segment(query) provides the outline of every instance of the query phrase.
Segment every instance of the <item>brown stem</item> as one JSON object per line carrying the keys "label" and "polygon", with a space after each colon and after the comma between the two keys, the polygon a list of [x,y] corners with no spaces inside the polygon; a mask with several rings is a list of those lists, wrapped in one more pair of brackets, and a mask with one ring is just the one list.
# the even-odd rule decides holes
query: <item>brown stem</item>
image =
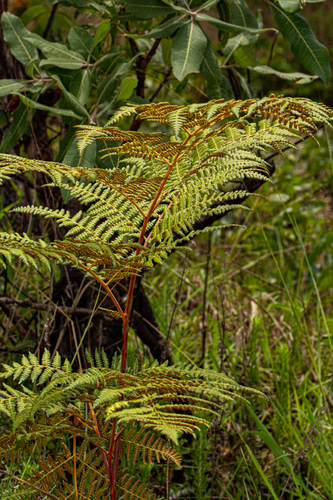
{"label": "brown stem", "polygon": [[155,99],[161,90],[168,80],[172,71],[172,68],[170,68],[166,74],[162,82],[160,83],[158,87],[149,100],[151,103]]}
{"label": "brown stem", "polygon": [[136,90],[136,95],[145,98],[145,89],[146,69],[152,58],[155,54],[158,47],[162,39],[156,39],[150,50],[145,57],[139,56],[137,60],[136,67],[136,71],[138,83]]}
{"label": "brown stem", "polygon": [[[130,312],[132,303],[135,284],[136,280],[136,276],[131,276],[125,309],[122,313],[123,327],[123,339],[122,352],[121,373],[126,373],[127,353],[128,335]],[[138,243],[142,247],[149,221],[157,205],[158,205],[161,194],[173,168],[182,155],[179,151],[175,156],[169,165],[163,180],[160,185],[146,216],[144,218]],[[113,470],[114,474],[114,478],[116,478],[119,460],[120,448],[120,436],[116,439],[115,448]],[[192,134],[189,133],[183,144],[184,147],[196,133],[197,134],[203,128],[207,127],[207,123],[200,127]],[[135,254],[138,255],[142,252],[139,246]]]}
{"label": "brown stem", "polygon": [[202,313],[202,353],[200,365],[204,366],[206,347],[207,326],[206,315],[207,294],[208,286],[209,267],[210,263],[211,254],[211,250],[212,232],[209,233],[208,250],[206,263],[205,276],[204,293]]}
{"label": "brown stem", "polygon": [[[145,98],[145,85],[146,73],[147,67],[151,60],[153,56],[154,56],[161,41],[161,39],[156,39],[149,52],[144,56],[138,56],[135,67],[138,83],[136,90],[136,95],[142,98]],[[138,130],[142,122],[139,117],[133,120],[133,121],[129,130],[134,131]],[[134,40],[130,38],[129,41],[133,55],[135,56],[139,50]]]}
{"label": "brown stem", "polygon": [[[74,479],[74,486],[75,490],[76,500],[79,500],[78,488],[77,481],[77,465],[76,446],[76,435],[74,435],[73,438],[73,455]],[[74,417],[74,425],[76,428],[77,420],[76,416],[74,416]]]}
{"label": "brown stem", "polygon": [[[121,372],[125,374],[127,361],[127,352],[128,336],[130,312],[132,303],[135,284],[136,280],[136,276],[131,276],[130,281],[125,309],[126,310],[122,313],[123,327],[123,340],[122,351]],[[156,194],[149,210],[147,214],[144,218],[142,227],[138,243],[142,246],[144,239],[148,223],[154,210],[173,167],[178,160],[180,155],[178,153],[172,162],[169,166],[164,178]],[[116,440],[115,447],[113,469],[113,475],[115,482],[116,479],[119,461],[120,449],[120,434]],[[141,249],[140,247],[136,250],[136,255],[140,255]],[[189,140],[190,136],[186,139],[185,144]],[[111,499],[116,500],[116,498]]]}
{"label": "brown stem", "polygon": [[[90,402],[89,404],[89,408],[92,415],[93,420],[95,425],[94,426],[94,430],[97,437],[100,438],[101,436],[99,430],[95,412],[94,411]],[[108,473],[109,470],[109,465],[106,453],[104,452],[106,451],[102,451],[103,458],[104,464]]]}
{"label": "brown stem", "polygon": [[112,454],[114,445],[116,426],[117,420],[116,417],[113,421],[112,435],[108,452],[109,475],[109,476],[111,483],[111,496],[112,500],[116,500],[116,492],[115,485],[116,477],[115,479],[113,475],[112,462]]}
{"label": "brown stem", "polygon": [[[83,264],[79,263],[79,266],[83,269],[91,274],[101,285],[106,291],[109,296],[116,307],[117,310],[123,319],[124,321],[125,316],[123,311],[116,298],[111,291],[107,284],[95,273],[89,268]],[[70,259],[71,260],[74,262],[74,260]]]}

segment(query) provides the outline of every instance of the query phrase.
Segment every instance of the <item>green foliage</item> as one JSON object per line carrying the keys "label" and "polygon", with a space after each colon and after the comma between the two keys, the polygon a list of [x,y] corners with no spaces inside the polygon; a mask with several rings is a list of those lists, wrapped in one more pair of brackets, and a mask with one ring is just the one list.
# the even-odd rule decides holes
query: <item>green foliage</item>
{"label": "green foliage", "polygon": [[[51,26],[46,26],[50,11],[49,6],[31,3],[20,17],[8,12],[3,13],[1,21],[4,37],[14,58],[24,65],[26,75],[4,80],[0,87],[0,95],[9,97],[11,93],[17,93],[30,114],[29,120],[23,120],[17,135],[15,114],[8,114],[3,131],[13,137],[12,142],[5,136],[0,146],[2,152],[8,152],[28,129],[35,109],[43,110],[51,115],[58,115],[67,125],[105,123],[124,101],[136,104],[152,102],[160,92],[163,100],[178,104],[182,98],[178,91],[185,91],[185,99],[193,101],[193,89],[198,89],[200,100],[225,98],[230,99],[233,93],[236,99],[254,97],[265,82],[256,73],[270,75],[275,79],[296,80],[296,84],[306,84],[319,77],[328,85],[330,78],[329,54],[327,48],[318,42],[307,20],[297,13],[303,6],[301,1],[278,0],[268,2],[273,13],[273,26],[263,26],[260,11],[255,14],[245,0],[191,1],[187,4],[181,1],[165,3],[159,0],[118,2],[112,1],[106,4],[98,0],[92,4],[85,1],[62,0],[54,10]],[[291,48],[299,64],[298,71],[286,72],[271,64],[275,41],[273,41],[271,57],[267,52],[266,61],[260,60],[262,47],[270,45],[270,38],[279,32]],[[76,166],[76,160],[70,155],[65,161],[72,166]],[[47,104],[51,89],[57,102]],[[70,4],[75,8],[70,19],[66,9]],[[60,150],[70,139],[63,136],[60,142]],[[93,13],[97,22],[90,25],[88,16]],[[32,31],[26,28],[32,20],[36,23]],[[302,66],[308,70],[309,74],[302,73]],[[251,82],[250,70],[254,78]],[[57,158],[62,161],[64,156]]]}
{"label": "green foliage", "polygon": [[[332,463],[327,459],[333,453],[331,400],[332,396],[332,376],[331,349],[333,321],[331,303],[333,276],[332,243],[332,212],[329,207],[332,193],[332,166],[326,141],[333,138],[331,131],[320,130],[316,136],[321,147],[310,141],[305,141],[297,151],[286,151],[283,158],[275,158],[277,169],[273,184],[263,186],[260,192],[268,198],[254,198],[255,212],[249,213],[234,211],[223,218],[224,223],[246,223],[247,227],[220,231],[212,234],[211,247],[207,248],[207,236],[198,237],[194,250],[185,258],[179,253],[173,255],[163,267],[147,275],[145,283],[162,333],[167,336],[173,304],[179,299],[173,319],[170,338],[174,361],[190,359],[198,363],[201,359],[202,315],[207,254],[210,248],[210,259],[206,305],[207,340],[204,366],[242,377],[243,384],[259,388],[263,387],[271,402],[265,406],[254,400],[250,406],[233,405],[228,416],[213,420],[213,428],[202,435],[207,442],[204,452],[204,466],[200,472],[193,462],[201,457],[198,439],[183,445],[182,453],[183,473],[174,469],[170,484],[170,497],[195,497],[194,477],[201,480],[208,476],[213,495],[234,500],[258,499],[263,492],[273,499],[267,485],[271,485],[277,498],[291,497],[300,500],[331,498]],[[186,264],[185,279],[181,281]],[[298,229],[290,221],[297,221]]]}
{"label": "green foliage", "polygon": [[[235,101],[213,101],[204,105],[176,106],[164,103],[120,108],[119,112],[103,127],[82,126],[78,133],[78,147],[81,153],[94,142],[100,140],[118,142],[117,146],[105,150],[106,155],[126,156],[127,166],[110,170],[83,167],[71,168],[63,164],[30,160],[1,154],[0,178],[6,179],[11,175],[32,170],[45,173],[52,179],[51,186],[59,186],[89,208],[72,216],[68,211],[31,206],[21,207],[14,210],[48,218],[53,217],[60,226],[69,228],[63,241],[46,242],[32,240],[26,235],[1,233],[0,253],[9,260],[14,255],[35,266],[38,258],[48,266],[51,258],[60,263],[70,263],[89,272],[107,287],[110,282],[137,275],[141,271],[166,257],[171,250],[194,235],[193,225],[202,215],[222,214],[226,208],[220,202],[249,195],[242,187],[242,178],[267,179],[266,162],[252,151],[272,147],[279,152],[282,146],[293,146],[288,137],[299,137],[300,133],[310,135],[318,122],[329,123],[333,116],[328,108],[306,100],[272,96],[261,100]],[[140,119],[170,126],[173,134],[124,131],[113,125],[128,114],[137,115]],[[222,188],[229,182],[239,182],[239,190],[227,192]]]}
{"label": "green foliage", "polygon": [[[98,139],[118,144],[105,150],[106,155],[117,155],[122,161],[112,170],[79,166],[74,168],[58,163],[26,159],[9,155],[0,155],[0,178],[7,179],[10,175],[33,171],[45,173],[52,179],[48,186],[63,188],[88,208],[72,215],[67,211],[34,206],[20,207],[15,211],[54,218],[60,226],[69,227],[64,239],[49,243],[13,233],[1,232],[0,247],[4,267],[14,257],[19,257],[25,264],[36,266],[37,259],[49,266],[54,261],[83,269],[100,283],[109,295],[115,308],[108,313],[123,320],[123,348],[121,366],[115,361],[110,369],[105,355],[93,358],[87,352],[87,360],[92,366],[78,373],[72,372],[69,361],[62,363],[59,354],[52,361],[46,349],[40,363],[35,355],[24,356],[20,364],[4,365],[3,378],[12,377],[21,384],[30,379],[36,386],[47,384],[39,393],[23,386],[21,391],[6,384],[1,392],[0,409],[13,420],[13,431],[1,440],[4,459],[18,460],[27,453],[34,441],[40,439],[46,454],[48,439],[74,436],[73,450],[53,458],[49,453],[47,464],[36,458],[39,469],[34,469],[23,489],[35,486],[62,498],[81,493],[100,498],[109,490],[112,498],[156,498],[134,475],[122,472],[121,455],[133,455],[133,466],[142,450],[142,461],[165,458],[179,464],[178,454],[150,431],[155,431],[177,444],[182,433],[194,435],[201,425],[209,426],[210,418],[194,415],[198,412],[217,417],[221,403],[243,400],[241,393],[263,395],[258,391],[241,386],[223,374],[183,364],[145,366],[126,370],[129,314],[136,276],[144,269],[163,259],[182,242],[199,233],[192,227],[202,215],[223,214],[225,208],[220,202],[249,195],[242,187],[245,178],[267,180],[267,164],[255,151],[265,151],[270,147],[280,153],[282,146],[295,147],[290,138],[298,138],[304,134],[311,137],[318,123],[332,124],[333,114],[329,108],[306,100],[272,96],[258,100],[224,102],[220,100],[184,107],[166,103],[122,107],[105,127],[81,126],[78,132],[78,146],[81,154]],[[122,130],[114,125],[127,115],[136,115],[141,121],[154,122],[172,132],[149,133]],[[126,277],[130,278],[126,307],[118,302],[109,285]],[[224,188],[229,182],[238,183],[239,189],[228,192]],[[97,450],[102,452],[91,467],[92,456]],[[83,439],[83,445],[76,447],[76,437]],[[201,488],[205,481],[204,475],[200,480]],[[106,473],[99,472],[105,465]],[[67,474],[73,477],[68,483]]]}
{"label": "green foliage", "polygon": [[329,83],[331,74],[329,67],[329,55],[327,49],[317,41],[307,20],[297,14],[288,14],[276,4],[271,5],[272,10],[279,29],[285,38],[290,44],[292,50],[295,55],[303,64],[308,70],[317,75],[327,84]]}
{"label": "green foliage", "polygon": [[[22,357],[21,364],[4,365],[1,377],[7,379],[11,377],[19,383],[30,381],[45,386],[39,392],[30,390],[22,385],[22,392],[4,384],[0,394],[0,410],[13,420],[13,432],[5,433],[0,440],[0,457],[7,463],[15,464],[28,455],[36,461],[28,480],[21,485],[22,495],[27,488],[32,498],[38,498],[38,488],[64,499],[76,491],[88,498],[98,499],[109,493],[112,483],[109,478],[115,451],[113,446],[119,435],[121,439],[121,456],[135,465],[139,457],[144,463],[169,459],[180,466],[180,455],[168,444],[169,439],[177,444],[179,436],[184,432],[193,434],[202,425],[209,426],[209,420],[194,413],[204,411],[218,415],[223,402],[242,398],[241,393],[262,395],[259,391],[251,390],[239,385],[222,374],[179,363],[172,366],[145,363],[139,371],[135,366],[125,374],[115,367],[110,369],[106,356],[102,353],[103,361],[96,352],[96,362],[87,352],[87,360],[92,366],[81,373],[72,372],[69,361],[62,362],[58,353],[51,362],[50,353],[45,349],[41,362],[32,354]],[[121,468],[118,472],[117,486],[119,497],[155,499],[155,495],[138,480]],[[75,445],[71,451],[66,444],[71,436],[82,438],[83,442],[77,449]],[[62,440],[63,448],[56,456],[49,445],[51,440]],[[167,437],[168,441],[151,432],[150,428]],[[40,460],[41,453],[45,453],[46,460]],[[68,479],[68,475],[73,476],[73,485]]]}

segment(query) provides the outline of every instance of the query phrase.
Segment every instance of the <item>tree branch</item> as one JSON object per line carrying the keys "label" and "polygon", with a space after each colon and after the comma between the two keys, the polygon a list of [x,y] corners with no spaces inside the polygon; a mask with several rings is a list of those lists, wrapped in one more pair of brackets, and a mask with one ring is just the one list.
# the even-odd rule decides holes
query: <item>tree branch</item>
{"label": "tree branch", "polygon": [[171,67],[165,76],[163,80],[159,85],[157,89],[153,94],[149,100],[150,102],[154,102],[153,101],[159,93],[168,80],[172,71],[172,69]]}
{"label": "tree branch", "polygon": [[[136,95],[144,99],[145,97],[145,85],[146,73],[147,67],[151,60],[153,56],[154,56],[161,41],[161,39],[156,39],[149,52],[144,56],[138,56],[135,67],[138,83],[136,90]],[[134,119],[130,128],[131,131],[137,131],[140,126],[142,121],[138,118]],[[130,44],[134,57],[138,52],[138,48],[134,40],[130,38]]]}
{"label": "tree branch", "polygon": [[0,309],[4,305],[16,305],[20,307],[27,308],[44,311],[60,311],[66,315],[73,314],[86,315],[97,314],[101,314],[106,315],[107,313],[103,311],[94,311],[90,309],[78,307],[72,307],[60,306],[35,302],[27,299],[17,299],[6,297],[0,297]]}
{"label": "tree branch", "polygon": [[55,3],[52,8],[47,24],[43,33],[42,38],[46,39],[53,22],[56,11],[59,4],[57,3]]}

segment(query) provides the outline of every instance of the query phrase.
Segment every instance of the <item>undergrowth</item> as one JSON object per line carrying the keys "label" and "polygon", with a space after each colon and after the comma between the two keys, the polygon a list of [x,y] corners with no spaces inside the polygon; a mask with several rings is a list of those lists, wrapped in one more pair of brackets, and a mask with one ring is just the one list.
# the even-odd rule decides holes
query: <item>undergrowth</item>
{"label": "undergrowth", "polygon": [[[152,456],[167,459],[164,497],[205,497],[248,498],[318,498],[331,488],[330,470],[315,462],[304,469],[308,449],[320,432],[318,459],[330,456],[329,374],[331,342],[330,325],[316,280],[315,258],[321,260],[324,246],[310,245],[318,254],[309,255],[309,242],[300,229],[304,223],[304,197],[288,205],[292,192],[273,193],[270,202],[284,208],[259,216],[260,196],[254,202],[256,216],[227,215],[214,236],[209,230],[207,264],[195,263],[199,251],[195,250],[171,270],[177,280],[173,311],[168,310],[171,282],[162,281],[162,301],[154,279],[151,283],[156,313],[167,342],[176,347],[176,365],[127,366],[130,312],[136,276],[164,258],[196,233],[192,228],[199,216],[227,211],[224,206],[210,204],[249,195],[246,190],[223,191],[229,181],[242,185],[245,178],[267,179],[267,163],[251,151],[271,146],[280,154],[281,147],[293,145],[286,136],[297,138],[315,128],[314,122],[331,119],[329,110],[312,103],[272,96],[268,100],[201,105],[188,108],[163,105],[123,108],[118,116],[139,111],[141,116],[171,126],[174,134],[167,143],[164,136],[120,131],[110,123],[104,128],[82,127],[78,137],[81,150],[96,139],[117,140],[122,143],[109,153],[130,156],[127,167],[111,172],[81,167],[71,171],[67,166],[1,155],[3,177],[32,170],[48,174],[55,184],[90,206],[87,211],[75,214],[29,206],[16,211],[56,218],[61,225],[70,227],[65,240],[52,242],[33,241],[26,235],[1,233],[1,252],[7,260],[18,255],[24,263],[36,266],[37,259],[50,268],[51,259],[84,269],[106,290],[115,308],[107,312],[123,321],[123,347],[120,365],[108,366],[107,358],[86,356],[90,367],[73,373],[71,363],[45,351],[42,360],[31,354],[12,366],[4,365],[4,375],[22,383],[29,379],[43,388],[4,385],[0,409],[13,420],[13,432],[7,431],[1,442],[3,455],[10,470],[1,469],[8,478],[4,498],[40,497],[89,498],[157,498],[148,485],[159,481],[159,468],[151,470]],[[183,444],[184,468],[180,471],[178,453],[140,427],[160,432],[177,445],[182,433],[194,434],[200,424],[211,426],[210,434]],[[244,386],[262,387],[271,398],[267,410],[250,409],[232,400],[243,401],[240,392],[261,394]],[[127,301],[119,304],[110,285],[129,277]],[[281,441],[275,439],[276,430],[283,428],[293,444],[284,452]],[[142,480],[136,477],[134,467],[138,457],[135,442],[142,451]],[[290,247],[297,252],[298,264],[290,268],[285,264]],[[214,253],[223,226],[229,245]],[[306,314],[316,300],[316,321],[314,326]],[[285,221],[280,230],[266,219],[279,216]],[[270,273],[264,277],[263,262],[271,256]],[[22,463],[23,471],[9,472],[15,463]],[[251,228],[242,232],[234,228],[246,222]],[[111,207],[117,223],[111,225],[109,220]],[[241,382],[241,386],[224,375],[230,373]],[[193,273],[195,286],[191,286],[187,268]],[[63,451],[54,445],[63,436]],[[123,452],[127,458],[128,471],[124,471]],[[216,411],[224,401],[226,413]],[[36,467],[28,466],[35,453]],[[10,492],[14,480],[21,486]],[[208,418],[199,416],[208,407]],[[311,375],[299,376],[306,368]],[[242,488],[234,481],[241,477]],[[237,210],[239,203],[227,206]]]}
{"label": "undergrowth", "polygon": [[[220,419],[213,419],[213,426],[202,451],[199,443],[207,438],[205,434],[189,448],[184,445],[183,473],[174,470],[173,498],[200,498],[194,478],[208,484],[209,498],[234,499],[329,499],[333,497],[332,472],[333,443],[332,438],[332,336],[333,320],[331,307],[333,268],[332,196],[333,188],[332,133],[322,130],[317,136],[321,146],[320,151],[307,140],[296,153],[286,150],[284,160],[275,159],[278,166],[274,185],[264,185],[260,191],[269,199],[255,198],[255,212],[246,215],[233,212],[225,217],[224,222],[245,223],[246,229],[213,233],[212,239],[201,237],[185,260],[182,254],[174,255],[163,268],[163,272],[147,275],[146,281],[162,333],[167,336],[172,318],[170,341],[175,361],[191,359],[199,364],[202,357],[202,337],[205,331],[207,339],[204,366],[239,376],[242,383],[263,388],[270,401],[264,408],[254,401],[251,406],[230,407],[227,415]],[[173,315],[174,301],[178,296],[178,307]]]}

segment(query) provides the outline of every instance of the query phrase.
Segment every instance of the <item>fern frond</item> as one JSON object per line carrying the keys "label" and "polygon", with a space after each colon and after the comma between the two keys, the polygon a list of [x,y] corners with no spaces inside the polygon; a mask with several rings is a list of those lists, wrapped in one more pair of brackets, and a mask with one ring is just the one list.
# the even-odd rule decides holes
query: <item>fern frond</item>
{"label": "fern frond", "polygon": [[159,437],[156,437],[156,433],[150,431],[143,427],[138,429],[134,426],[122,434],[122,452],[126,455],[128,462],[131,457],[133,465],[138,461],[139,454],[142,456],[142,460],[145,465],[147,461],[152,464],[153,462],[153,457],[156,457],[157,462],[160,463],[161,456],[165,460],[170,459],[180,467],[181,462],[181,458],[178,452],[169,445],[169,444]]}
{"label": "fern frond", "polygon": [[126,471],[126,469],[122,469],[119,474],[117,481],[117,497],[121,498],[124,500],[165,500],[161,497],[156,495],[148,488],[143,484],[135,477],[129,475]]}
{"label": "fern frond", "polygon": [[136,111],[135,106],[129,107],[131,106],[122,106],[115,112],[111,119],[107,122],[106,126],[110,126],[116,123],[122,119],[136,113]]}
{"label": "fern frond", "polygon": [[0,493],[0,500],[22,500],[31,499],[33,494],[37,491],[30,488],[29,488],[24,491],[20,490],[21,491],[15,491],[17,490],[12,488],[10,489],[3,489]]}
{"label": "fern frond", "polygon": [[[30,378],[32,382],[37,382],[37,385],[41,385],[50,377],[54,380],[55,378],[60,379],[58,377],[67,378],[71,372],[71,367],[67,360],[65,360],[61,367],[61,358],[58,352],[51,364],[50,352],[46,349],[45,349],[40,363],[35,355],[29,352],[28,358],[24,354],[21,360],[21,364],[14,362],[12,367],[3,363],[2,366],[4,371],[0,373],[0,378],[8,378],[13,376],[14,380],[19,378],[19,384]],[[30,395],[35,394],[31,392]]]}

